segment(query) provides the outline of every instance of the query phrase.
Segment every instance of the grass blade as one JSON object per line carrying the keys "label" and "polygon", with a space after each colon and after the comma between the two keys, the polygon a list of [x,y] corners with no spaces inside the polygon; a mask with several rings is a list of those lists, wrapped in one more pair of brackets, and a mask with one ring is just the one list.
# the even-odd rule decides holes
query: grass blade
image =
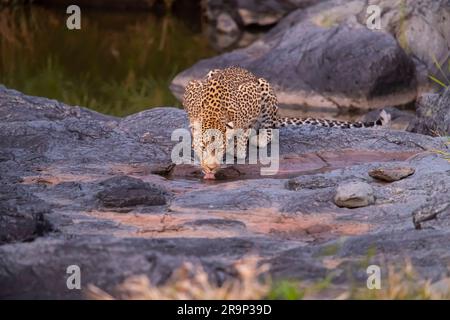
{"label": "grass blade", "polygon": [[449,85],[450,83],[450,82],[445,73],[442,69],[442,68],[441,64],[437,61],[436,57],[433,53],[432,56],[433,61]]}
{"label": "grass blade", "polygon": [[429,78],[433,81],[445,88],[447,88],[447,87],[443,82],[431,75],[428,75]]}

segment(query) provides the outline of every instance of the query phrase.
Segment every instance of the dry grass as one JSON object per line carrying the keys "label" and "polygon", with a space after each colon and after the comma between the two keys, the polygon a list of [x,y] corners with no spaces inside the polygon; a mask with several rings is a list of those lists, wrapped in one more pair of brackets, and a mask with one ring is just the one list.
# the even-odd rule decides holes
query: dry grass
{"label": "dry grass", "polygon": [[[444,63],[440,63],[434,54],[431,54],[431,57],[435,66],[439,72],[442,77],[440,80],[437,75],[435,75],[429,74],[428,76],[430,80],[431,80],[440,86],[444,88],[448,88],[450,85],[450,81],[446,74],[446,72],[442,69],[445,68],[445,61]],[[450,73],[450,60],[449,58],[447,62],[448,68],[447,72],[449,73]]]}
{"label": "dry grass", "polygon": [[377,290],[360,289],[347,291],[338,296],[337,299],[360,299],[383,300],[445,300],[450,299],[450,278],[445,278],[432,284],[432,280],[424,280],[418,275],[410,261],[407,261],[403,267],[388,266],[387,278],[382,282],[381,289]]}
{"label": "dry grass", "polygon": [[90,299],[108,300],[119,299],[146,300],[178,300],[182,299],[193,300],[226,300],[233,299],[237,300],[278,299],[287,300],[310,299],[361,299],[382,300],[429,299],[433,300],[450,299],[450,278],[445,278],[433,283],[429,280],[422,279],[414,269],[411,263],[407,260],[403,266],[388,266],[386,277],[381,280],[381,289],[368,290],[365,285],[350,285],[346,288],[333,286],[331,276],[319,281],[312,283],[293,281],[284,281],[273,283],[267,273],[268,265],[259,263],[256,257],[242,259],[234,265],[237,276],[227,281],[220,286],[211,282],[203,267],[187,263],[183,264],[163,286],[156,286],[144,275],[134,276],[127,279],[114,290],[115,294],[110,294],[95,286],[89,285],[85,296]]}
{"label": "dry grass", "polygon": [[444,278],[438,281],[434,282],[422,279],[414,269],[411,263],[408,260],[403,266],[395,266],[391,265],[386,267],[387,270],[386,277],[381,280],[381,287],[379,290],[375,289],[370,290],[362,283],[350,285],[347,287],[332,286],[332,277],[313,283],[304,284],[299,282],[295,283],[288,283],[284,281],[270,292],[269,298],[274,299],[288,299],[292,300],[301,299],[322,299],[345,300],[446,300],[450,299],[450,278]]}
{"label": "dry grass", "polygon": [[234,266],[237,276],[231,280],[227,280],[220,286],[210,281],[208,275],[202,267],[194,265],[190,263],[184,263],[179,269],[175,271],[171,278],[163,286],[154,286],[146,275],[142,275],[134,276],[127,279],[117,287],[117,294],[114,296],[90,284],[87,291],[87,298],[104,300],[119,299],[146,300],[180,300],[184,299],[191,300],[252,300],[265,298],[270,290],[270,282],[265,275],[268,270],[268,265],[259,265],[257,257],[250,257],[237,262]]}
{"label": "dry grass", "polygon": [[[436,149],[434,149],[431,151],[439,155],[443,158],[449,162],[450,162],[450,152]],[[445,144],[450,147],[450,138],[448,138],[448,140]],[[437,135],[440,136],[442,135]],[[447,148],[448,150],[448,147]]]}

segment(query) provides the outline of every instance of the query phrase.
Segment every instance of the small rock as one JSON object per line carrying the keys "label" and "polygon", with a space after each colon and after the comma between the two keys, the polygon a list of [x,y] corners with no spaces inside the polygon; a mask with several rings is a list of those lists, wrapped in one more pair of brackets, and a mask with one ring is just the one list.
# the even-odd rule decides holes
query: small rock
{"label": "small rock", "polygon": [[155,140],[151,133],[149,132],[144,133],[139,139],[139,142],[144,143],[154,143],[155,141]]}
{"label": "small rock", "polygon": [[442,203],[438,202],[434,202],[432,203],[426,204],[413,211],[412,217],[413,223],[416,229],[421,229],[422,227],[421,223],[432,220],[437,218],[438,214],[444,213],[448,208],[450,213],[450,202],[446,202]]}
{"label": "small rock", "polygon": [[378,168],[371,170],[370,170],[368,174],[373,178],[389,182],[397,181],[401,179],[405,178],[415,173],[415,169],[411,167],[394,167],[392,168]]}
{"label": "small rock", "polygon": [[100,184],[105,188],[97,194],[97,198],[100,200],[101,204],[105,207],[121,208],[139,205],[162,205],[166,204],[166,198],[168,194],[165,190],[155,185],[142,181],[142,180],[126,176],[118,176],[105,180]]}
{"label": "small rock", "polygon": [[184,178],[193,179],[200,179],[204,176],[203,175],[201,168],[198,166],[187,164],[178,164],[180,165],[175,165],[172,169],[169,175],[173,178],[181,178],[186,179]]}
{"label": "small rock", "polygon": [[240,177],[240,176],[244,174],[239,170],[233,166],[222,167],[215,175],[215,178],[218,180],[225,180],[236,179]]}
{"label": "small rock", "polygon": [[218,31],[222,32],[227,34],[236,33],[239,31],[238,25],[236,23],[231,17],[231,16],[226,13],[221,13],[218,17],[216,27]]}
{"label": "small rock", "polygon": [[374,193],[372,188],[368,183],[355,181],[353,182],[348,182],[340,184],[337,188],[336,194],[334,198],[335,204],[340,207],[354,208],[367,206],[373,204],[375,201]]}
{"label": "small rock", "polygon": [[244,8],[239,8],[238,12],[245,26],[256,24],[257,25],[265,26],[274,24],[278,21],[280,20],[283,15],[283,13],[279,12],[257,12],[249,10]]}
{"label": "small rock", "polygon": [[175,164],[173,163],[161,163],[163,164],[158,164],[150,165],[150,172],[153,174],[161,175],[162,176],[166,176],[170,175],[175,166]]}

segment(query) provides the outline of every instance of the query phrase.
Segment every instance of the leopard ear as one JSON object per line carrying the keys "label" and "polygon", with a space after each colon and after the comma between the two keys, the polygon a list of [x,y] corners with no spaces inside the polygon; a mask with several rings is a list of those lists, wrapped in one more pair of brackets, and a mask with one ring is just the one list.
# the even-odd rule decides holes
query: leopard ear
{"label": "leopard ear", "polygon": [[212,69],[214,70],[210,70],[207,75],[206,78],[209,79],[215,74],[219,72],[221,70],[219,69]]}
{"label": "leopard ear", "polygon": [[226,127],[229,129],[233,129],[234,128],[234,124],[231,120],[230,122],[226,123]]}

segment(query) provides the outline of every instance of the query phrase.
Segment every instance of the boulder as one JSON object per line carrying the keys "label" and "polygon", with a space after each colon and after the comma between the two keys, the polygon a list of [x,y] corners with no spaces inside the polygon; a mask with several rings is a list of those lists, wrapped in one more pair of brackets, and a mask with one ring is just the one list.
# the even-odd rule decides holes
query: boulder
{"label": "boulder", "polygon": [[284,0],[280,1],[270,0],[234,0],[230,1],[208,0],[202,3],[206,17],[210,23],[218,22],[221,15],[225,14],[233,18],[242,28],[254,25],[261,26],[266,26],[275,24],[284,16],[290,12],[298,8],[303,8],[318,2],[317,0]]}
{"label": "boulder", "polygon": [[422,95],[416,102],[416,116],[407,129],[408,131],[431,135],[446,136],[450,135],[450,86],[445,89],[441,90],[441,93],[431,93]]}
{"label": "boulder", "polygon": [[443,63],[449,58],[450,28],[450,7],[447,1],[406,1],[395,4],[390,1],[381,1],[377,2],[383,12],[380,30],[373,30],[366,27],[367,17],[367,1],[357,0],[351,2],[336,0],[297,9],[284,18],[262,38],[244,49],[237,49],[209,59],[202,60],[176,76],[171,85],[172,92],[180,99],[189,80],[202,78],[211,69],[235,65],[247,68],[258,76],[266,78],[273,86],[278,97],[280,104],[292,107],[337,108],[347,107],[365,109],[404,105],[415,101],[417,94],[430,89],[428,74],[437,74],[434,58]]}

